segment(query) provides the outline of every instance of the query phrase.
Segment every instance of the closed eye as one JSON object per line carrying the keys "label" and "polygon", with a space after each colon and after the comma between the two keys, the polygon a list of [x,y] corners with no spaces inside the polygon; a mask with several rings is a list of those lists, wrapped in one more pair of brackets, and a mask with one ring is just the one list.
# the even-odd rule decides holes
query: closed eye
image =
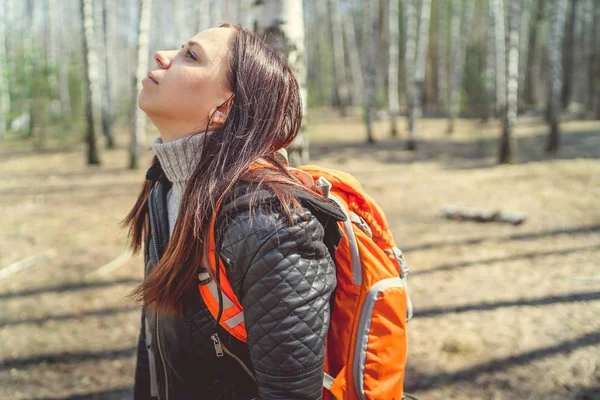
{"label": "closed eye", "polygon": [[[188,49],[186,49],[186,53],[185,56],[186,58],[190,58],[196,61],[198,61],[198,59],[196,55]],[[185,45],[182,45],[182,49],[184,46]]]}

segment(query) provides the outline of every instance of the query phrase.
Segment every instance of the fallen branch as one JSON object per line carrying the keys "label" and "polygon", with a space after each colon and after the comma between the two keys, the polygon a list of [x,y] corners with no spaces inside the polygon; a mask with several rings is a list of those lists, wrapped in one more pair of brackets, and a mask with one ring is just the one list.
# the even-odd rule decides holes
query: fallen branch
{"label": "fallen branch", "polygon": [[131,251],[123,253],[115,259],[106,264],[92,272],[87,275],[87,277],[99,276],[103,276],[107,275],[118,268],[125,264],[125,263],[131,259],[132,255]]}
{"label": "fallen branch", "polygon": [[444,206],[444,214],[445,218],[458,221],[492,222],[509,223],[515,225],[519,225],[526,220],[526,215],[523,213],[505,213],[498,210],[492,210],[460,209],[450,206]]}
{"label": "fallen branch", "polygon": [[32,267],[38,263],[42,259],[48,257],[54,257],[56,253],[54,249],[49,249],[40,254],[28,257],[28,258],[18,261],[0,270],[0,280],[4,279],[21,271]]}

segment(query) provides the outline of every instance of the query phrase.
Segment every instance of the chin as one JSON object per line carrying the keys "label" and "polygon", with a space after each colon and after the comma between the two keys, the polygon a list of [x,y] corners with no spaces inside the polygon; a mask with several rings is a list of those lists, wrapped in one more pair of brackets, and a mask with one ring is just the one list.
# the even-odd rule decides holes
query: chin
{"label": "chin", "polygon": [[146,92],[145,94],[143,88],[138,95],[137,104],[138,102],[138,107],[147,114],[152,112],[152,109],[156,108],[156,106],[150,97]]}

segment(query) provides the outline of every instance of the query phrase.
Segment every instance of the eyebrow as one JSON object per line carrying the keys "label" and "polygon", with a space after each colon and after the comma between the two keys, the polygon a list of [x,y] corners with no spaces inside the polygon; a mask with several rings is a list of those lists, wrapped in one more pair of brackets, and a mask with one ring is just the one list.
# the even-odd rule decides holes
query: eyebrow
{"label": "eyebrow", "polygon": [[193,46],[197,46],[201,51],[203,54],[204,58],[208,58],[207,54],[203,47],[198,42],[189,40],[191,41],[188,41],[188,46],[193,47]]}

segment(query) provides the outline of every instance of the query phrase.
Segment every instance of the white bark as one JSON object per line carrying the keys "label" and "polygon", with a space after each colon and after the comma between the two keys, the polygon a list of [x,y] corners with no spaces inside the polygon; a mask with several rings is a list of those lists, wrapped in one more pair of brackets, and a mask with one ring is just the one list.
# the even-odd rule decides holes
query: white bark
{"label": "white bark", "polygon": [[209,27],[216,27],[224,22],[223,17],[223,6],[224,2],[221,0],[211,0],[210,11],[210,22]]}
{"label": "white bark", "polygon": [[0,1],[0,138],[4,137],[6,133],[8,121],[8,116],[10,109],[10,99],[9,86],[7,76],[7,70],[8,64],[6,42],[6,20],[5,13],[6,5],[5,1]]}
{"label": "white bark", "polygon": [[524,94],[525,84],[524,84],[527,74],[527,61],[529,56],[529,35],[533,6],[537,5],[537,1],[531,0],[522,0],[521,10],[519,40],[519,68],[518,97],[520,105],[524,103]]}
{"label": "white bark", "polygon": [[398,131],[397,124],[397,118],[400,112],[399,101],[398,76],[399,72],[400,53],[399,44],[399,6],[397,0],[391,0],[389,3],[389,52],[388,75],[388,95],[389,113],[392,136],[397,136]]}
{"label": "white bark", "polygon": [[549,113],[550,131],[546,147],[547,152],[556,152],[559,147],[559,129],[561,108],[561,93],[563,82],[562,57],[562,43],[564,34],[567,9],[567,0],[553,0],[550,8],[551,12],[551,20],[549,26],[548,56],[549,72]]}
{"label": "white bark", "polygon": [[519,23],[521,8],[521,0],[512,0],[510,4],[509,37],[508,46],[508,75],[506,92],[507,94],[507,106],[503,116],[503,130],[501,142],[499,159],[500,163],[507,163],[513,161],[516,156],[516,140],[514,132],[517,121],[518,97],[519,50]]}
{"label": "white bark", "polygon": [[493,0],[487,0],[487,16],[488,28],[486,31],[486,62],[485,79],[486,101],[486,117],[493,117],[496,113],[495,85],[496,77],[496,58],[495,35],[495,20],[493,12]]}
{"label": "white bark", "polygon": [[[304,40],[303,0],[264,0],[256,12],[257,19],[256,23],[259,33],[263,34],[269,32],[267,36],[272,46],[284,52],[296,76],[299,85],[302,104],[302,115],[306,115],[307,96],[306,75],[306,62]],[[303,124],[297,137],[288,149],[291,163],[296,165],[307,163],[309,158],[308,145],[308,137]]]}
{"label": "white bark", "polygon": [[573,81],[572,103],[570,108],[583,111],[588,102],[590,92],[589,91],[590,84],[589,66],[590,52],[592,44],[593,26],[593,7],[592,0],[579,0],[575,5],[575,27],[574,50]]}
{"label": "white bark", "polygon": [[425,82],[426,64],[429,39],[429,31],[431,8],[431,0],[421,0],[421,8],[419,18],[419,24],[417,42],[415,65],[415,77],[413,83],[416,87],[412,90],[414,95],[413,104],[409,118],[410,120],[409,125],[411,129],[409,133],[408,149],[416,149],[417,127],[418,120],[422,114],[422,108],[424,88]]}
{"label": "white bark", "polygon": [[497,110],[501,115],[504,111],[506,106],[506,62],[505,39],[505,26],[504,7],[503,0],[491,0],[492,14],[494,18],[495,53],[496,55],[496,92]]}
{"label": "white bark", "polygon": [[460,37],[458,43],[454,45],[453,66],[451,75],[452,79],[450,89],[450,118],[448,132],[453,132],[454,128],[454,120],[458,117],[460,102],[460,95],[464,70],[464,66],[468,41],[471,36],[470,32],[472,29],[472,23],[474,15],[474,0],[465,0],[463,8],[463,15],[460,24]]}
{"label": "white bark", "polygon": [[[405,48],[404,65],[406,102],[407,110],[407,115],[411,115],[416,95],[414,82],[415,76],[417,37],[417,15],[416,0],[406,0],[404,3],[405,29],[405,38],[406,36]],[[408,117],[408,128],[409,132],[412,131],[411,121]]]}
{"label": "white bark", "polygon": [[210,16],[211,0],[197,0],[192,3],[194,8],[194,14],[198,16],[198,24],[196,30],[199,32],[207,29],[210,25]]}
{"label": "white bark", "polygon": [[328,0],[329,6],[329,20],[331,28],[333,45],[334,74],[336,83],[336,87],[340,111],[343,117],[347,114],[348,98],[349,97],[347,80],[345,72],[345,59],[341,12],[339,0]]}
{"label": "white bark", "polygon": [[437,103],[440,110],[446,106],[448,98],[448,78],[447,49],[446,45],[447,39],[447,34],[446,29],[447,23],[446,18],[448,4],[446,0],[438,0],[438,15],[437,38],[437,52],[436,50],[437,66],[436,70],[437,78]]}
{"label": "white bark", "polygon": [[98,130],[97,127],[100,116],[100,89],[99,84],[98,57],[96,51],[96,39],[94,29],[94,13],[92,0],[81,0],[82,18],[84,33],[85,66],[87,81],[87,97],[86,104],[87,126],[88,164],[100,164],[98,154],[96,140]]}
{"label": "white bark", "polygon": [[376,91],[378,40],[378,27],[379,25],[378,0],[370,0],[365,6],[369,10],[368,14],[371,22],[367,36],[370,40],[370,44],[365,43],[367,58],[366,92],[367,95],[365,107],[366,124],[367,132],[367,143],[374,143],[373,125],[372,121],[375,111]]}
{"label": "white bark", "polygon": [[[142,89],[141,80],[148,75],[148,69],[149,33],[151,17],[152,0],[140,0],[138,29],[137,64],[137,69],[134,90],[134,99],[136,99],[138,94]],[[134,114],[131,138],[130,155],[130,169],[138,169],[140,147],[145,143],[145,133],[146,115],[136,104],[134,107]]]}
{"label": "white bark", "polygon": [[356,33],[352,16],[348,14],[343,14],[343,23],[346,43],[348,44],[347,48],[349,53],[352,81],[352,95],[353,105],[362,105],[363,103],[364,82],[363,78],[362,69],[359,56],[359,49],[356,40]]}

